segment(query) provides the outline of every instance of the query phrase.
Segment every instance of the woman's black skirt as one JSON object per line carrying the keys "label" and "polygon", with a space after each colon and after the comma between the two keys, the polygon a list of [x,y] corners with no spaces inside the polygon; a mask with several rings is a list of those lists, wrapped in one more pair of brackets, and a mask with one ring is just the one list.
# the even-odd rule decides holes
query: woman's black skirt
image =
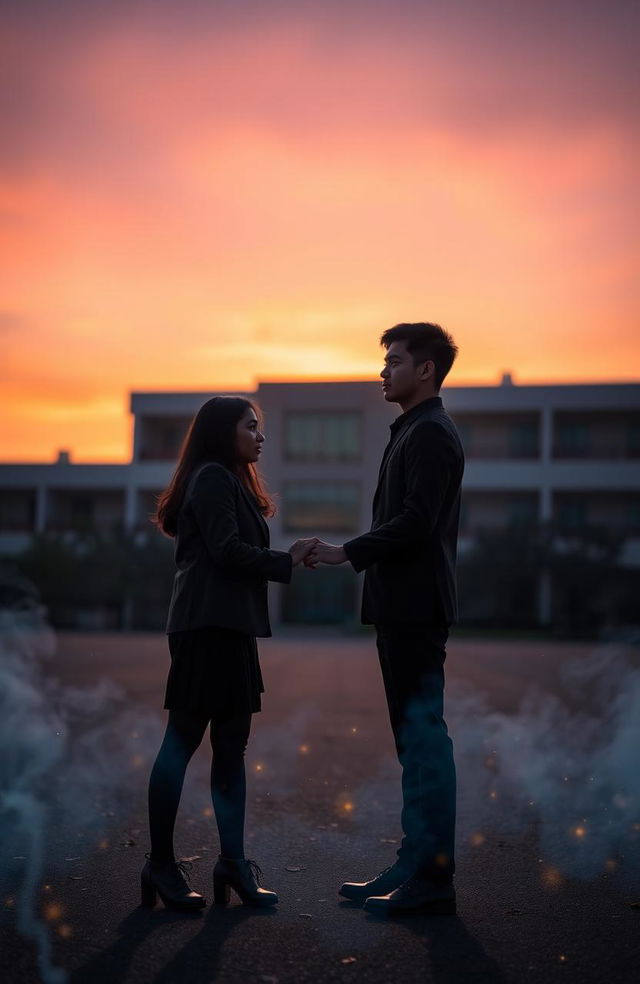
{"label": "woman's black skirt", "polygon": [[164,708],[187,710],[212,716],[227,716],[261,711],[261,694],[264,690],[255,637],[236,631],[215,626],[168,633],[168,639],[171,661],[166,687]]}

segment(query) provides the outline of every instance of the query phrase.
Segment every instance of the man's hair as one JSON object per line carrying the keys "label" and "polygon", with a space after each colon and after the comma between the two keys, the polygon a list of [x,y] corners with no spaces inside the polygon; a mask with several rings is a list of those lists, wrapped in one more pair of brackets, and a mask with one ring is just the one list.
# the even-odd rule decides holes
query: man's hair
{"label": "man's hair", "polygon": [[394,341],[402,341],[406,342],[407,351],[413,356],[414,366],[431,359],[434,363],[435,367],[434,379],[435,387],[439,390],[458,353],[458,348],[451,335],[438,324],[426,323],[401,323],[385,331],[381,337],[380,342],[387,350]]}

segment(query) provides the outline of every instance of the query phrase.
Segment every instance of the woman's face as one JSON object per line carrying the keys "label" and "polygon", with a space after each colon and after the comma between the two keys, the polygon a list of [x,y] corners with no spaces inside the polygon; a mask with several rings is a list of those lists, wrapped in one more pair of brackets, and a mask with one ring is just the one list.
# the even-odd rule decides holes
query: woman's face
{"label": "woman's face", "polygon": [[254,410],[248,406],[236,426],[236,454],[238,462],[243,464],[257,462],[261,452],[261,446],[265,439],[258,427],[258,421]]}

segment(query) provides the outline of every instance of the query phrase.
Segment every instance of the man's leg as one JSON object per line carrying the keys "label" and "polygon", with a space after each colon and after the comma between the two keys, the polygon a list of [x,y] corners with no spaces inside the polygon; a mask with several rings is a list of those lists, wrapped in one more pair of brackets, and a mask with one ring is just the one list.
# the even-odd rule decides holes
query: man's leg
{"label": "man's leg", "polygon": [[402,769],[403,806],[401,820],[404,835],[398,852],[398,860],[402,866],[434,882],[449,883],[454,873],[454,839],[456,804],[456,779],[452,745],[443,716],[443,704],[445,648],[448,632],[446,624],[436,624],[409,632],[378,626],[377,644],[390,717],[398,756]]}

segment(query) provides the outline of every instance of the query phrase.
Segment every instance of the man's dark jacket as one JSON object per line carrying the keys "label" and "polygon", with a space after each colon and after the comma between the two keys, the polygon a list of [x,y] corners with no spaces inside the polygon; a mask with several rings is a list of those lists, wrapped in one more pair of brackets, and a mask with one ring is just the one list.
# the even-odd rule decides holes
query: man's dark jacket
{"label": "man's dark jacket", "polygon": [[289,583],[292,571],[292,557],[288,552],[269,549],[269,531],[255,501],[236,476],[221,464],[210,461],[196,470],[189,480],[178,515],[175,554],[176,571],[165,632],[170,632],[209,626],[216,626],[244,632],[256,636],[271,636],[268,612],[268,580]]}
{"label": "man's dark jacket", "polygon": [[391,426],[391,438],[383,456],[373,507],[372,530],[343,544],[347,557],[356,571],[366,569],[363,592],[362,621],[366,624],[389,624],[399,627],[429,622],[435,617],[443,617],[449,625],[457,619],[455,572],[464,454],[456,428],[438,396],[425,400],[397,418]]}

